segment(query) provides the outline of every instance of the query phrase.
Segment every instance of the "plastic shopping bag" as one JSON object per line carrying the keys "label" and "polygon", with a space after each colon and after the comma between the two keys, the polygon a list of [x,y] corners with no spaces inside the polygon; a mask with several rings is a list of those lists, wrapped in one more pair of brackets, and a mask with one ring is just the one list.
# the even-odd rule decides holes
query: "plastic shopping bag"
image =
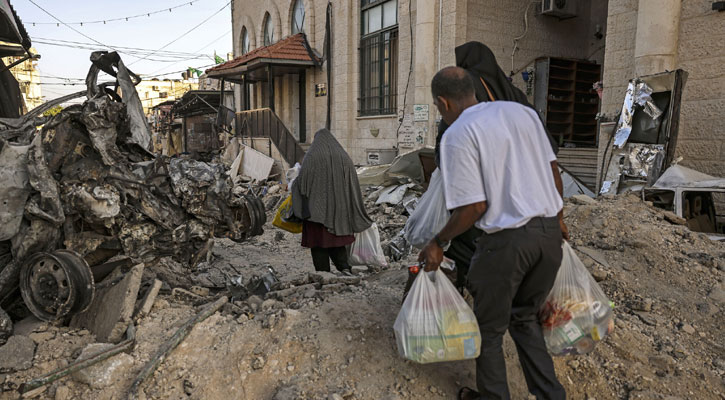
{"label": "plastic shopping bag", "polygon": [[302,232],[302,223],[294,218],[292,211],[292,196],[290,195],[280,206],[277,211],[272,224],[274,226],[289,232],[297,234]]}
{"label": "plastic shopping bag", "polygon": [[355,240],[349,249],[349,261],[350,265],[357,266],[365,265],[370,266],[387,267],[387,262],[380,242],[380,238],[377,226],[374,222],[369,229],[355,235]]}
{"label": "plastic shopping bag", "polygon": [[287,170],[285,175],[287,183],[287,187],[291,189],[294,182],[298,176],[301,169],[301,167],[300,163],[296,163],[293,167],[288,170]]}
{"label": "plastic shopping bag", "polygon": [[415,209],[407,221],[404,229],[406,240],[412,245],[419,248],[424,247],[435,235],[439,233],[449,220],[450,214],[446,206],[443,189],[443,182],[442,175],[439,169],[436,169],[432,175],[430,184],[427,190],[420,199]]}
{"label": "plastic shopping bag", "polygon": [[540,311],[539,316],[548,351],[553,355],[584,354],[592,351],[597,343],[605,338],[614,329],[614,318],[612,308],[609,300],[568,243],[564,241],[562,262],[552,289]]}
{"label": "plastic shopping bag", "polygon": [[481,347],[481,338],[477,321],[472,310],[442,271],[439,269],[432,272],[421,272],[415,280],[394,323],[394,329],[398,350],[402,357],[420,363],[427,363],[470,359],[478,357]]}

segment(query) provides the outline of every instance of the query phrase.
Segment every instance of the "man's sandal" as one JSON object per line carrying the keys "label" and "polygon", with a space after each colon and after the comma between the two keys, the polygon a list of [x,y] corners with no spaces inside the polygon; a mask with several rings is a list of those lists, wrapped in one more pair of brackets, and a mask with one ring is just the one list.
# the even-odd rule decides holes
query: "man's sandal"
{"label": "man's sandal", "polygon": [[477,399],[480,394],[474,390],[468,387],[463,387],[459,390],[458,395],[458,400],[464,400],[464,394],[468,395],[469,394],[475,394]]}

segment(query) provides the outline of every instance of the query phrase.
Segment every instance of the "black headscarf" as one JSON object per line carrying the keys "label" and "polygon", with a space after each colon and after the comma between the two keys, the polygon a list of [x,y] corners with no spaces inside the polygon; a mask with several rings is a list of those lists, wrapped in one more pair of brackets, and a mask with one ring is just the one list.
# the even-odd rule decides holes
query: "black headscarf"
{"label": "black headscarf", "polygon": [[[525,94],[511,83],[504,72],[497,63],[495,56],[489,47],[480,42],[472,41],[455,48],[456,62],[457,66],[465,69],[472,76],[476,97],[479,102],[496,100],[501,101],[510,101],[519,103],[535,110],[534,106],[529,103]],[[442,120],[439,125],[438,134],[436,140],[436,160],[439,160],[439,147],[443,134],[449,126]],[[558,154],[558,146],[556,142],[547,130],[547,134],[554,153]],[[495,98],[491,99],[480,80],[483,79]]]}

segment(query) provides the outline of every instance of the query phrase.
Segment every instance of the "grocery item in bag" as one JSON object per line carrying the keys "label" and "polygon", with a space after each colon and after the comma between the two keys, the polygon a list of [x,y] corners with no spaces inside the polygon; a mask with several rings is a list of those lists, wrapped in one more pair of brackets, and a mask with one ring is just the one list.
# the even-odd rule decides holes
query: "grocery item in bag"
{"label": "grocery item in bag", "polygon": [[609,300],[596,282],[586,269],[569,244],[564,241],[562,263],[551,291],[540,311],[539,316],[547,348],[552,355],[584,354],[592,351],[597,343],[605,338],[614,328],[613,312]]}
{"label": "grocery item in bag", "polygon": [[439,269],[435,271],[419,273],[412,286],[395,321],[394,330],[399,354],[405,358],[420,363],[426,363],[472,359],[479,356],[481,347],[481,338],[477,321],[471,309],[442,271]]}
{"label": "grocery item in bag", "polygon": [[277,227],[286,231],[297,234],[302,232],[302,223],[296,220],[292,212],[292,197],[291,195],[281,204],[276,213],[273,222],[273,226]]}
{"label": "grocery item in bag", "polygon": [[443,179],[440,170],[436,168],[431,177],[431,181],[427,190],[419,200],[413,212],[407,221],[404,230],[406,240],[412,245],[419,248],[424,247],[437,234],[441,231],[448,221],[450,217],[450,213],[446,206],[443,189]]}
{"label": "grocery item in bag", "polygon": [[380,238],[377,226],[374,222],[368,229],[355,235],[355,240],[349,249],[349,261],[350,265],[357,266],[363,265],[370,266],[387,267],[387,262],[380,242]]}

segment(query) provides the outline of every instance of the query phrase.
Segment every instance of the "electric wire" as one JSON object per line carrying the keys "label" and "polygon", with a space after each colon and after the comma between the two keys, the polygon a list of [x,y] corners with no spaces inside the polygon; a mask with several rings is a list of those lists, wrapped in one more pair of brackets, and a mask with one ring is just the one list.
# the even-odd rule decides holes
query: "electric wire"
{"label": "electric wire", "polygon": [[57,21],[75,32],[96,43],[102,46],[110,49],[115,51],[115,49],[102,43],[99,41],[87,35],[73,27],[67,24],[45,9],[39,5],[33,0],[27,0],[34,5],[42,11]]}
{"label": "electric wire", "polygon": [[[230,33],[233,30],[229,30],[220,36],[216,38],[207,44],[197,50],[193,52],[196,53],[205,49],[215,43],[222,38]],[[181,62],[187,60],[182,60],[178,62],[177,63],[166,66],[156,70],[156,71],[151,72],[148,76],[151,76],[167,68],[169,68]],[[142,73],[142,76],[146,76],[148,75],[144,75]],[[199,67],[202,68],[204,67]]]}
{"label": "electric wire", "polygon": [[[102,23],[105,24],[108,22],[128,21],[132,19],[144,17],[149,17],[153,15],[161,13],[170,12],[175,9],[187,6],[187,5],[192,6],[194,2],[198,2],[202,0],[195,0],[191,1],[185,2],[176,6],[164,8],[163,9],[130,16],[124,17],[110,18],[108,19],[89,21],[67,22],[66,24],[73,25],[80,25],[80,26],[92,24],[98,24]],[[27,22],[24,24],[41,25],[56,25],[59,23],[53,22]]]}
{"label": "electric wire", "polygon": [[[221,8],[210,16],[205,19],[196,25],[179,36],[158,49],[156,51],[162,50],[174,43],[178,41],[190,33],[195,30],[215,16],[220,13],[224,10],[231,4],[231,0],[230,0]],[[149,57],[143,57],[127,65],[130,66]],[[28,1],[34,1],[30,0]]]}

